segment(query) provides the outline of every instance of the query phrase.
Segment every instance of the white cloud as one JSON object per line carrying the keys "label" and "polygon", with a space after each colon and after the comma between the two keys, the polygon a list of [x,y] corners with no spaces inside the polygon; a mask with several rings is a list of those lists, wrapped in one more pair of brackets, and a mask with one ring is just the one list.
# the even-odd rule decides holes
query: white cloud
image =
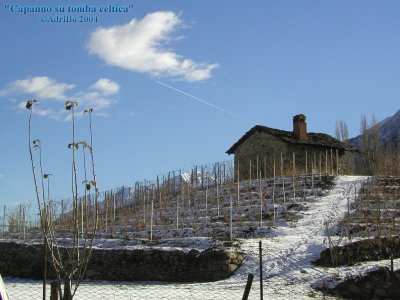
{"label": "white cloud", "polygon": [[120,88],[120,87],[117,83],[105,78],[100,78],[96,83],[91,86],[92,89],[100,91],[103,94],[107,96],[113,95],[118,93]]}
{"label": "white cloud", "polygon": [[45,99],[63,100],[66,98],[65,93],[69,90],[75,87],[73,84],[60,83],[46,76],[37,76],[15,81],[8,84],[6,88],[2,90],[0,95],[5,96],[11,94],[29,94],[36,98]]}
{"label": "white cloud", "polygon": [[177,15],[172,12],[156,12],[147,15],[141,20],[132,19],[129,23],[122,25],[96,29],[91,35],[87,45],[89,53],[97,55],[108,64],[135,71],[160,76],[169,76],[181,78],[189,82],[201,81],[211,77],[211,71],[216,68],[218,64],[197,63],[190,59],[184,57],[162,47],[173,40],[172,34],[182,22]]}
{"label": "white cloud", "polygon": [[[104,111],[108,109],[117,101],[115,98],[119,92],[120,86],[115,82],[106,78],[102,78],[84,90],[73,93],[68,93],[75,85],[62,83],[45,76],[42,77],[35,77],[18,80],[10,83],[2,90],[0,90],[0,97],[14,97],[10,101],[15,104],[15,94],[21,95],[25,98],[34,98],[38,100],[38,105],[34,105],[32,111],[35,114],[44,117],[49,117],[58,120],[68,120],[68,115],[65,110],[60,104],[61,101],[71,100],[79,102],[79,104],[76,110],[76,116],[81,117],[85,108],[93,108],[96,113],[106,117],[108,113]],[[19,100],[16,109],[21,110],[25,110],[26,101]]]}
{"label": "white cloud", "polygon": [[[58,119],[57,113],[55,113],[53,109],[47,108],[42,108],[38,106],[33,106],[32,111],[35,114],[41,116],[47,116],[51,117],[55,119]],[[26,108],[26,101],[23,101],[19,103],[17,107],[21,110],[25,110]]]}
{"label": "white cloud", "polygon": [[80,92],[75,95],[74,98],[78,101],[80,106],[88,107],[92,108],[96,108],[96,110],[100,110],[108,108],[116,101],[112,97],[107,97],[96,91],[83,91],[85,92]]}

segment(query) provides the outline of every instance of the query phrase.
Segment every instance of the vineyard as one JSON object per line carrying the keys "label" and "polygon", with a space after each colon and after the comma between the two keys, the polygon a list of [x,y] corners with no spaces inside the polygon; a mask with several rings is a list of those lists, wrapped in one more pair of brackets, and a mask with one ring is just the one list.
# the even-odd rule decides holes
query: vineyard
{"label": "vineyard", "polygon": [[365,181],[360,190],[360,195],[351,207],[351,213],[348,213],[342,222],[342,224],[346,229],[350,237],[359,238],[371,238],[376,237],[397,235],[400,229],[400,181],[399,177],[381,176],[374,176]]}
{"label": "vineyard", "polygon": [[[232,162],[225,162],[206,167],[197,167],[189,172],[171,172],[153,181],[144,181],[131,187],[124,187],[100,193],[97,237],[130,239],[139,238],[150,240],[175,237],[214,237],[229,239],[258,235],[279,222],[298,219],[298,211],[305,210],[309,203],[308,196],[321,196],[332,184],[333,176],[320,173],[307,175],[295,174],[270,178],[256,178],[235,182],[234,170]],[[8,226],[3,222],[3,237],[28,240],[39,238],[41,234],[39,221],[33,221],[27,205],[21,205],[11,212],[3,215],[7,218]],[[51,200],[48,205],[46,213],[58,237],[69,237],[73,224],[72,205],[71,201],[65,200],[55,201]],[[79,198],[78,216],[81,233],[90,233],[93,222],[93,197],[89,194],[85,197]]]}

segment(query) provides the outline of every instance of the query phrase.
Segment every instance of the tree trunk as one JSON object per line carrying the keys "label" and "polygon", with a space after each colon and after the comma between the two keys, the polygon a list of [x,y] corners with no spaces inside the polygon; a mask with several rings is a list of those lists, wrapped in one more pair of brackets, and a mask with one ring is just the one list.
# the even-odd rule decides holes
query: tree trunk
{"label": "tree trunk", "polygon": [[64,280],[64,295],[63,300],[72,300],[73,298],[71,290],[72,286],[71,285],[71,275],[66,275],[66,276]]}
{"label": "tree trunk", "polygon": [[59,282],[54,280],[54,281],[51,282],[51,287],[50,300],[59,300],[58,293],[59,286]]}

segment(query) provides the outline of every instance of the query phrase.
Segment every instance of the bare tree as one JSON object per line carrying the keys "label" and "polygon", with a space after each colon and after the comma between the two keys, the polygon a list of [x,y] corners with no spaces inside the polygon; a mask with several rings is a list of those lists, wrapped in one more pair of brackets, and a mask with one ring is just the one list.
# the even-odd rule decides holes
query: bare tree
{"label": "bare tree", "polygon": [[[58,293],[61,299],[66,300],[72,300],[80,283],[84,276],[91,255],[93,243],[96,234],[98,219],[98,204],[99,192],[97,186],[96,176],[93,152],[93,136],[91,116],[92,109],[88,109],[83,111],[89,115],[90,143],[84,142],[77,142],[75,138],[75,115],[74,110],[78,103],[76,102],[67,101],[65,108],[71,112],[72,122],[72,142],[67,146],[72,152],[72,179],[71,183],[72,199],[72,209],[67,214],[70,221],[69,234],[67,238],[60,236],[59,228],[54,203],[50,201],[48,192],[46,198],[44,179],[48,179],[49,174],[43,173],[42,154],[42,145],[39,140],[32,141],[31,136],[31,125],[33,106],[37,104],[37,100],[29,100],[25,106],[29,111],[29,150],[35,191],[40,219],[40,224],[44,239],[45,247],[51,255],[51,261],[58,283],[63,282],[64,287],[63,292],[59,283]],[[77,151],[81,145],[83,149],[83,162],[84,180],[81,187],[78,183]],[[94,208],[91,212],[83,207],[83,202],[85,205],[93,187],[94,191]],[[90,179],[88,178],[85,152],[88,152],[91,160],[91,172]],[[64,240],[71,240],[70,244],[62,249],[59,245]],[[39,171],[41,180],[38,182],[38,175],[34,163],[39,160]],[[84,193],[83,200],[78,191],[83,189]],[[33,155],[33,150],[38,150],[38,157]],[[48,186],[49,191],[49,180],[47,180]],[[60,223],[64,226],[64,221]],[[82,228],[86,228],[84,233]],[[64,211],[62,217],[64,220]],[[43,297],[45,300],[45,291]],[[84,221],[86,226],[83,226]]]}
{"label": "bare tree", "polygon": [[336,139],[337,139],[342,142],[344,142],[348,140],[349,138],[348,127],[346,122],[342,120],[336,122],[335,131]]}
{"label": "bare tree", "polygon": [[[350,143],[348,142],[349,138],[349,135],[347,123],[343,120],[341,120],[336,122],[335,129],[335,137],[340,141],[346,143]],[[353,165],[352,161],[353,159],[353,154],[349,152],[346,152],[344,156],[341,159],[339,163],[340,165],[340,169],[344,172],[348,174],[352,173]]]}
{"label": "bare tree", "polygon": [[383,172],[386,176],[390,175],[394,176],[398,176],[400,167],[399,161],[400,157],[400,150],[396,143],[393,139],[390,140],[385,142],[383,152],[384,152],[382,164],[383,166]]}
{"label": "bare tree", "polygon": [[383,156],[383,147],[381,135],[381,129],[377,120],[373,115],[369,124],[365,116],[366,115],[362,115],[360,123],[360,140],[361,162],[361,169],[362,173],[369,175],[375,175],[380,173],[382,164],[381,164]]}

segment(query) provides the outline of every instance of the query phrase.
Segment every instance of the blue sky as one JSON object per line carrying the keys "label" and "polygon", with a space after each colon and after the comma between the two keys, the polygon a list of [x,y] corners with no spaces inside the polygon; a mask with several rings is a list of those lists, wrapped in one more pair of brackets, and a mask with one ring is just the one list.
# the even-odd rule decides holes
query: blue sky
{"label": "blue sky", "polygon": [[[40,103],[35,109],[33,124],[33,136],[42,139],[45,173],[52,173],[52,196],[57,199],[70,197],[70,154],[66,145],[71,142],[69,116],[62,110],[65,100],[72,99],[79,102],[78,111],[90,106],[94,109],[94,147],[99,186],[102,190],[124,185],[131,185],[137,180],[155,178],[157,174],[198,165],[231,159],[224,152],[255,124],[287,130],[292,130],[292,116],[299,113],[307,115],[308,131],[334,134],[335,122],[342,119],[347,122],[351,136],[358,135],[360,115],[375,115],[380,121],[400,110],[400,39],[400,3],[396,1],[182,1],[118,1],[119,7],[129,11],[117,13],[103,13],[98,11],[110,3],[97,1],[95,13],[54,13],[55,6],[82,6],[92,1],[17,1],[2,3],[0,9],[0,205],[12,206],[20,202],[31,202],[35,200],[27,143],[27,112],[20,103],[35,97]],[[97,17],[97,22],[45,22],[57,16]],[[35,4],[52,8],[50,13],[19,13],[19,9],[31,8]],[[87,118],[77,118],[78,134],[85,138]]]}

